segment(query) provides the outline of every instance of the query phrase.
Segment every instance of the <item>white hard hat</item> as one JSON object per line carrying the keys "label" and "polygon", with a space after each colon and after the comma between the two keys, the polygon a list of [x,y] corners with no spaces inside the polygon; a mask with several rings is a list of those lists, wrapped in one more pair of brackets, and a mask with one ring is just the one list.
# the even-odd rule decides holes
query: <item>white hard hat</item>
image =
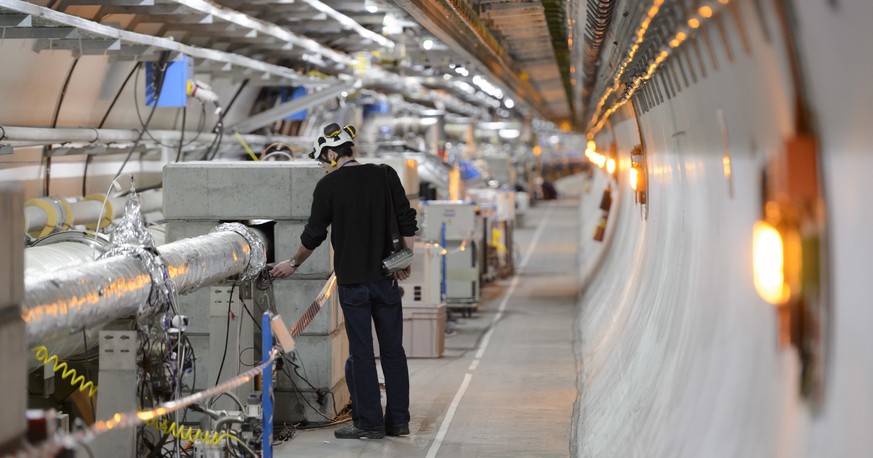
{"label": "white hard hat", "polygon": [[323,160],[321,157],[326,148],[335,148],[343,145],[349,143],[354,147],[354,139],[356,135],[356,129],[353,125],[348,125],[341,127],[336,123],[330,123],[322,128],[322,134],[314,141],[313,149],[308,156],[313,159]]}

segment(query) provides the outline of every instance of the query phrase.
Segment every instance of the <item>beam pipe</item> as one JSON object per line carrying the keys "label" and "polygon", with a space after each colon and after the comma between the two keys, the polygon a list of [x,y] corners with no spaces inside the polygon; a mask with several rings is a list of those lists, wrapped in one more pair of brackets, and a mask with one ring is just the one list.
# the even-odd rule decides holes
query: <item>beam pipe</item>
{"label": "beam pipe", "polygon": [[[26,324],[29,345],[35,345],[57,336],[64,335],[89,327],[100,325],[147,309],[153,286],[153,275],[145,262],[134,256],[116,256],[70,268],[54,271],[26,279],[22,316]],[[266,257],[263,241],[251,231],[238,224],[239,230],[228,229],[223,224],[213,233],[168,244],[157,248],[168,276],[174,282],[176,293],[185,293],[239,274],[250,276],[264,268]]]}

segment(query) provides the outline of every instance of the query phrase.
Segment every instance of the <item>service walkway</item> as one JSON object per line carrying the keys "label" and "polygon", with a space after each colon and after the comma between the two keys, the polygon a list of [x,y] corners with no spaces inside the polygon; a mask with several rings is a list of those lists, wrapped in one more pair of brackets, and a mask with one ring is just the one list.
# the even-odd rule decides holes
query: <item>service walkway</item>
{"label": "service walkway", "polygon": [[491,284],[484,289],[482,305],[472,318],[460,318],[458,334],[447,338],[445,355],[439,359],[413,359],[409,361],[411,384],[411,435],[406,437],[387,437],[382,440],[338,440],[333,437],[334,428],[300,431],[288,442],[277,446],[275,455],[279,457],[562,457],[571,455],[571,425],[577,393],[577,374],[574,331],[577,314],[577,287],[578,201],[566,200],[540,204],[529,211],[525,227],[516,230],[519,258],[517,275]]}

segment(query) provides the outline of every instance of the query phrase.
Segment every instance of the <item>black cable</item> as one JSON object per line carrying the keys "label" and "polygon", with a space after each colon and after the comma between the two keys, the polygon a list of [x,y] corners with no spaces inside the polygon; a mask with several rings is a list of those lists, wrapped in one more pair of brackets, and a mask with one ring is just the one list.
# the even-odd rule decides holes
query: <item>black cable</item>
{"label": "black cable", "polygon": [[234,290],[236,285],[234,284],[231,288],[230,292],[227,312],[226,329],[225,337],[224,350],[222,358],[219,369],[216,375],[216,379],[214,385],[218,385],[223,368],[226,358],[227,354],[229,338],[229,331],[231,310],[233,295]]}
{"label": "black cable", "polygon": [[181,158],[184,140],[184,136],[186,124],[187,104],[182,108],[182,122],[180,130],[180,139],[176,158],[174,162],[179,162],[180,158]]}
{"label": "black cable", "polygon": [[101,121],[98,125],[98,129],[103,128],[109,117],[113,109],[120,97],[123,91],[130,79],[134,74],[140,67],[141,63],[138,61],[125,78],[121,86],[110,104]]}
{"label": "black cable", "polygon": [[228,112],[234,104],[244,88],[246,87],[249,82],[249,79],[245,79],[238,88],[236,92],[235,92],[227,106],[223,109],[213,129],[219,125],[223,123],[224,118]]}
{"label": "black cable", "polygon": [[[185,340],[188,347],[188,351],[189,351],[191,355],[192,365],[191,363],[192,371],[192,379],[193,377],[191,388],[191,395],[193,395],[196,389],[196,373],[197,375],[196,366],[197,358],[194,349],[193,345],[187,335],[185,335]],[[187,415],[187,408],[186,413]]]}
{"label": "black cable", "polygon": [[[117,179],[120,175],[134,152],[141,141],[144,134],[146,133],[147,127],[150,123],[156,110],[162,92],[164,80],[168,64],[167,59],[170,55],[166,51],[162,53],[157,66],[158,70],[155,79],[156,86],[154,104],[148,117],[136,140],[133,144],[128,154],[118,171],[113,178],[113,180]],[[134,95],[137,93],[134,90]]]}
{"label": "black cable", "polygon": [[[96,420],[96,409],[93,396],[89,396],[89,400],[90,406],[92,410],[92,417]],[[87,361],[84,363],[86,372],[87,379],[90,381],[95,381],[91,376],[90,369],[90,365]],[[87,334],[84,328],[82,332],[84,344],[84,348],[87,350],[88,346],[87,341]]]}
{"label": "black cable", "polygon": [[223,138],[224,133],[223,124],[219,122],[218,129],[218,133],[217,142],[214,150],[208,160],[211,161],[216,157],[220,149]]}
{"label": "black cable", "polygon": [[[163,143],[155,137],[152,134],[148,128],[148,124],[143,120],[140,108],[139,98],[134,92],[134,103],[135,109],[141,128],[144,129],[145,133],[154,143],[167,148],[173,148],[175,145]],[[202,121],[200,129],[205,128],[205,106],[202,113]],[[195,141],[199,137],[202,132],[202,129],[192,140],[182,146],[187,146]],[[138,86],[140,71],[136,73],[135,85]],[[156,97],[156,101],[159,97],[159,93]]]}
{"label": "black cable", "polygon": [[[57,127],[60,112],[73,74],[79,61],[79,57],[76,57],[72,63],[62,87],[62,89],[52,117],[51,127],[53,128]],[[43,192],[46,197],[50,195],[50,187],[51,167],[52,157],[46,155],[51,149],[51,145],[43,146],[43,156],[45,160],[45,167],[43,187]]]}
{"label": "black cable", "polygon": [[260,324],[255,318],[245,303],[244,301],[243,303],[243,307],[246,312],[250,317],[259,330],[262,331],[262,328]]}
{"label": "black cable", "polygon": [[[134,73],[142,63],[137,62],[128,74],[113,99],[103,117],[97,127],[99,129],[103,128],[108,119],[109,116],[127,84]],[[92,159],[92,155],[86,155],[86,156],[82,181],[82,196],[87,195],[87,175],[89,166]]]}

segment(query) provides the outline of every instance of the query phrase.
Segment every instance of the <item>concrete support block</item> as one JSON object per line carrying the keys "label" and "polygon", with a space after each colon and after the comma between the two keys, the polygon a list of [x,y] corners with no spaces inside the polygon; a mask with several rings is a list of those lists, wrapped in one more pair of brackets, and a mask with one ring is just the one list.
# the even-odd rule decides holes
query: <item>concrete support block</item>
{"label": "concrete support block", "polygon": [[24,234],[24,219],[23,196],[19,187],[12,183],[1,183],[0,188],[0,215],[4,215],[0,222],[0,251],[3,255],[3,261],[0,265],[0,309],[20,306],[24,293],[24,258],[23,251],[25,239]]}
{"label": "concrete support block", "polygon": [[301,367],[298,372],[308,380],[308,384],[295,374],[293,366],[288,365],[288,372],[292,374],[293,379],[289,379],[287,375],[282,372],[277,379],[277,387],[292,389],[295,385],[301,389],[310,385],[317,387],[324,387],[333,386],[344,378],[345,364],[348,357],[348,343],[345,328],[342,327],[329,336],[302,336],[297,339],[296,346],[296,358],[293,362]]}
{"label": "concrete support block", "polygon": [[188,332],[202,332],[206,333],[209,332],[209,309],[211,298],[212,290],[216,288],[223,288],[220,286],[209,286],[184,294],[177,295],[177,305],[181,314],[186,315],[189,319]]}
{"label": "concrete support block", "polygon": [[191,238],[207,234],[220,224],[218,220],[168,220],[166,224],[165,235],[165,239],[166,243],[174,242],[182,239]]}
{"label": "concrete support block", "polygon": [[[292,327],[310,306],[316,298],[326,282],[326,279],[310,280],[295,279],[292,275],[291,279],[277,280],[273,283],[274,298],[277,312],[281,315],[288,326]],[[344,324],[341,308],[337,299],[338,294],[334,291],[322,309],[304,330],[301,336],[326,336],[332,334]]]}
{"label": "concrete support block", "polygon": [[[29,352],[26,343],[25,323],[21,320],[17,309],[4,309],[3,318],[0,322],[0,346],[3,350],[0,354],[0,367],[2,371],[0,378],[3,388],[0,394],[0,404],[4,407],[0,416],[0,447],[18,440],[26,431],[25,413],[27,400],[27,357],[32,357],[33,353]],[[23,232],[23,225],[18,228]]]}
{"label": "concrete support block", "polygon": [[300,387],[299,391],[292,388],[277,388],[275,392],[275,403],[274,420],[278,422],[297,423],[305,420],[310,422],[319,423],[326,423],[328,418],[332,418],[350,403],[350,396],[344,378],[330,389],[330,395],[324,389],[320,394],[307,387]]}
{"label": "concrete support block", "polygon": [[209,359],[210,351],[221,352],[224,348],[214,349],[210,349],[210,338],[209,334],[205,332],[201,333],[197,333],[189,332],[187,335],[191,342],[195,356],[195,362],[196,380],[195,389],[199,391],[211,387],[214,382],[214,374],[209,374]]}
{"label": "concrete support block", "polygon": [[19,308],[24,296],[24,220],[23,195],[19,186],[14,183],[1,183],[0,188],[0,215],[4,216],[0,221],[0,251],[3,255],[3,261],[0,265],[0,350],[0,367],[2,371],[0,378],[3,388],[0,394],[0,403],[3,407],[3,411],[0,415],[0,447],[7,446],[21,438],[26,430],[25,414],[27,397],[27,358],[31,355],[28,351],[25,325],[21,318]]}
{"label": "concrete support block", "polygon": [[[300,245],[300,238],[306,223],[302,221],[277,221],[274,231],[274,252],[276,261],[288,260],[295,252]],[[299,276],[322,276],[327,277],[333,270],[333,251],[330,242],[330,231],[328,237],[312,254],[294,275]]]}
{"label": "concrete support block", "polygon": [[168,219],[271,219],[302,220],[310,214],[314,186],[325,175],[319,165],[311,163],[264,162],[188,162],[167,164],[163,171],[164,197],[164,216]]}

